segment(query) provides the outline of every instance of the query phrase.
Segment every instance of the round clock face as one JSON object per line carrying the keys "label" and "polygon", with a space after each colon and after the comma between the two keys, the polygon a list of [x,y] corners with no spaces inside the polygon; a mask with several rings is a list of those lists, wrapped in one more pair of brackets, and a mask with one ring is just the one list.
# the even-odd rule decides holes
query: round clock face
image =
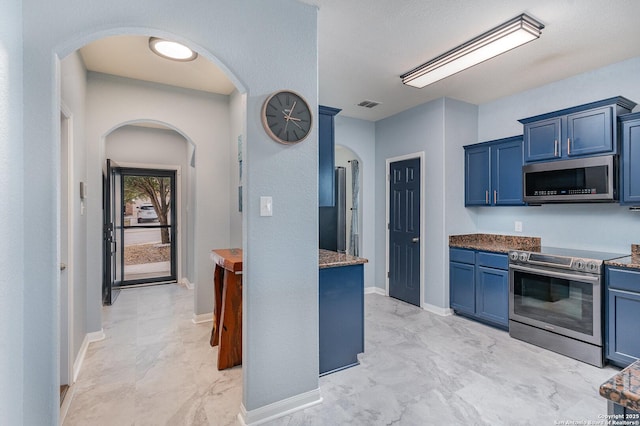
{"label": "round clock face", "polygon": [[301,96],[294,92],[290,91],[278,91],[267,98],[263,106],[262,113],[262,120],[264,128],[271,138],[280,143],[287,144],[291,144],[299,142],[305,139],[310,132],[312,125],[312,114],[308,104]]}

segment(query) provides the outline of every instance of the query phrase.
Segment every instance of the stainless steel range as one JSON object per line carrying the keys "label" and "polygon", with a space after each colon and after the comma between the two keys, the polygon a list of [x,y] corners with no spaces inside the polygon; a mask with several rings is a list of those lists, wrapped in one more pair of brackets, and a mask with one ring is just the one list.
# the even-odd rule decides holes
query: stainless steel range
{"label": "stainless steel range", "polygon": [[623,254],[606,253],[567,249],[544,247],[538,252],[526,251],[509,251],[509,332],[511,336],[599,367],[604,366],[603,335],[603,283],[604,261],[627,256]]}

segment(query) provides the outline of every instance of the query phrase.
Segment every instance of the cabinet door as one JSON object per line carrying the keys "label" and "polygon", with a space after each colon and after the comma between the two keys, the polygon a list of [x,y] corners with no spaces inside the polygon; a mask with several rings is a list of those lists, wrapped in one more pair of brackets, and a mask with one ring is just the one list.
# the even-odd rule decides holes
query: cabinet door
{"label": "cabinet door", "polygon": [[640,293],[616,290],[608,290],[607,299],[608,297],[607,332],[608,336],[606,350],[606,357],[610,360],[625,366],[635,362],[640,356],[640,341],[638,325],[640,322]]}
{"label": "cabinet door", "polygon": [[622,174],[621,191],[620,198],[622,203],[640,203],[640,119],[624,122],[622,128]]}
{"label": "cabinet door", "polygon": [[321,375],[327,373],[358,364],[357,354],[364,352],[364,309],[363,264],[349,266],[319,269],[319,371]]}
{"label": "cabinet door", "polygon": [[492,176],[491,180],[493,193],[491,195],[493,204],[498,205],[523,205],[523,189],[522,176],[523,154],[522,141],[516,141],[497,144],[492,148]]}
{"label": "cabinet door", "polygon": [[531,162],[551,159],[561,157],[562,153],[560,143],[562,136],[562,117],[555,117],[530,123],[524,124],[524,162]]}
{"label": "cabinet door", "polygon": [[450,307],[454,310],[469,314],[475,314],[475,265],[455,262],[450,262],[450,275],[449,279],[450,287]]}
{"label": "cabinet door", "polygon": [[490,198],[489,194],[490,188],[490,150],[488,146],[483,146],[479,147],[474,147],[465,149],[465,206],[482,205],[486,205],[490,204]]}
{"label": "cabinet door", "polygon": [[476,315],[481,318],[504,327],[508,327],[508,271],[480,266],[478,266],[476,277]]}
{"label": "cabinet door", "polygon": [[567,140],[565,141],[565,151],[562,153],[569,157],[600,153],[615,152],[613,140],[614,142],[612,115],[612,107],[604,107],[567,115]]}

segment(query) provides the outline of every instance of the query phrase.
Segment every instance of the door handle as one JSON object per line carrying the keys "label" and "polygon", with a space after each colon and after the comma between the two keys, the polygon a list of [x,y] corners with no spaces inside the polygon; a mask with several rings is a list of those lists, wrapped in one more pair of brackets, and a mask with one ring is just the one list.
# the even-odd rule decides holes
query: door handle
{"label": "door handle", "polygon": [[66,270],[67,266],[65,263],[60,263],[59,267],[60,269],[60,271],[62,271]]}
{"label": "door handle", "polygon": [[570,138],[567,138],[567,155],[571,155],[571,147]]}
{"label": "door handle", "polygon": [[496,204],[497,202],[497,190],[494,190],[493,193],[493,203]]}
{"label": "door handle", "polygon": [[416,237],[412,238],[412,243],[418,243],[420,239],[419,237]]}
{"label": "door handle", "polygon": [[489,192],[487,189],[485,192],[485,204],[489,204]]}
{"label": "door handle", "polygon": [[554,142],[554,157],[557,157],[558,155],[558,142],[557,138]]}

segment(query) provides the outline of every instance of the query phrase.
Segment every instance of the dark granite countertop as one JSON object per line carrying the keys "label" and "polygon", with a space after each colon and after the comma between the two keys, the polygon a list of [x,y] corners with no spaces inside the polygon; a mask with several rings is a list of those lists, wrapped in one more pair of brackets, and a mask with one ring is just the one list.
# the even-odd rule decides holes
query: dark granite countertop
{"label": "dark granite countertop", "polygon": [[611,266],[625,267],[628,268],[640,269],[640,244],[632,244],[631,249],[631,256],[621,258],[608,261],[605,262],[606,265]]}
{"label": "dark granite countertop", "polygon": [[449,247],[462,248],[492,252],[501,253],[507,253],[511,250],[525,250],[532,251],[539,250],[541,245],[541,238],[537,237],[531,237],[493,234],[466,234],[462,235],[449,235]]}
{"label": "dark granite countertop", "polygon": [[600,395],[609,400],[615,403],[635,411],[640,411],[640,361],[637,361],[626,368],[601,385],[599,391]]}
{"label": "dark granite countertop", "polygon": [[319,251],[319,269],[335,267],[340,267],[368,263],[368,259],[358,257],[346,254],[342,254],[337,252],[321,249]]}

